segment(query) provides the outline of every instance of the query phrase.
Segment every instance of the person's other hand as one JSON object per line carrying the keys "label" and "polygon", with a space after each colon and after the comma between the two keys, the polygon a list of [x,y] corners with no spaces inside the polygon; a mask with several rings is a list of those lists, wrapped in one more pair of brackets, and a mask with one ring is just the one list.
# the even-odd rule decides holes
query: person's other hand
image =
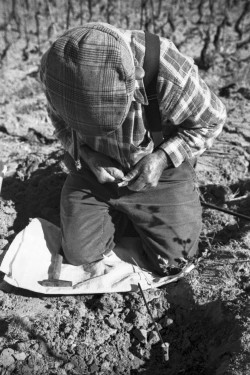
{"label": "person's other hand", "polygon": [[114,182],[122,180],[124,176],[124,174],[119,164],[110,158],[103,154],[96,152],[92,150],[86,146],[80,147],[80,152],[81,156],[95,175],[100,184],[111,182]]}
{"label": "person's other hand", "polygon": [[120,187],[126,186],[133,191],[141,191],[149,189],[153,187],[156,187],[163,171],[165,168],[171,165],[170,159],[168,157],[165,152],[160,149],[153,153],[145,156],[138,162],[130,172],[123,177],[123,181],[117,185]]}

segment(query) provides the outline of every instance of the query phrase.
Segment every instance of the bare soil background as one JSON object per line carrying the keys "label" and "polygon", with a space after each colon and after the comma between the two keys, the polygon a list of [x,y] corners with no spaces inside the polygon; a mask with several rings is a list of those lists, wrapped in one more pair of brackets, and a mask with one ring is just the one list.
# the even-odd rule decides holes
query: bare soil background
{"label": "bare soil background", "polygon": [[[206,201],[250,216],[250,177],[249,173],[250,147],[250,6],[249,0],[139,1],[55,1],[8,1],[0,0],[0,51],[1,61],[0,88],[0,158],[8,168],[3,184],[0,200],[0,258],[4,256],[15,235],[27,225],[30,218],[41,217],[59,225],[59,206],[60,192],[67,173],[62,162],[63,150],[53,135],[53,129],[47,116],[45,99],[38,81],[38,68],[41,55],[55,38],[66,28],[92,20],[101,20],[121,27],[149,29],[172,39],[182,52],[193,57],[205,81],[221,98],[227,107],[228,119],[223,132],[212,148],[201,157],[196,168],[201,195]],[[190,275],[176,283],[145,293],[164,340],[170,344],[168,363],[163,361],[159,340],[147,312],[140,293],[67,296],[43,296],[9,286],[0,274],[0,374],[47,374],[54,375],[77,374],[135,374],[246,375],[250,373],[250,222],[218,211],[203,208],[203,229],[200,244],[200,258],[196,268]]]}

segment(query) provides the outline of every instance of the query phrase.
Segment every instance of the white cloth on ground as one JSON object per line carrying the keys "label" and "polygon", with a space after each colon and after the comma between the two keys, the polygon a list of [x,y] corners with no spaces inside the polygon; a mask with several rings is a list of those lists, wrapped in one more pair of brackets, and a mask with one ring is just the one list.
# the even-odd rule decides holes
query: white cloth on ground
{"label": "white cloth on ground", "polygon": [[[61,233],[60,228],[49,222],[43,219],[36,218],[31,220],[27,227],[17,235],[8,249],[0,267],[0,269],[5,275],[4,280],[13,286],[44,294],[92,294],[133,291],[138,291],[138,283],[144,291],[145,290],[161,286],[168,283],[176,281],[194,268],[193,264],[187,265],[179,274],[172,276],[160,277],[145,270],[143,266],[143,257],[139,250],[138,239],[129,237],[123,239],[121,243],[110,256],[104,258],[105,265],[108,272],[99,276],[91,275],[85,271],[82,266],[74,266],[63,262],[59,265],[59,269],[56,265],[61,244]],[[53,281],[58,279],[72,282],[71,286],[47,286],[41,281],[48,280]]]}

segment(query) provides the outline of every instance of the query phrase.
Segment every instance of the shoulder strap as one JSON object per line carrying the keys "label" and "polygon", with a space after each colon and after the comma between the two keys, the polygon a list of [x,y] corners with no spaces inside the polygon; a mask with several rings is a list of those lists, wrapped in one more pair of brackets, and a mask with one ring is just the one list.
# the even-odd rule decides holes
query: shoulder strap
{"label": "shoulder strap", "polygon": [[158,102],[157,97],[157,93],[156,89],[158,73],[159,69],[160,51],[160,40],[158,36],[151,33],[145,32],[145,47],[146,45],[145,54],[143,68],[145,72],[145,75],[143,79],[147,97],[149,105],[144,107],[148,126],[155,144],[155,147],[162,143],[164,139],[163,138],[161,120]]}

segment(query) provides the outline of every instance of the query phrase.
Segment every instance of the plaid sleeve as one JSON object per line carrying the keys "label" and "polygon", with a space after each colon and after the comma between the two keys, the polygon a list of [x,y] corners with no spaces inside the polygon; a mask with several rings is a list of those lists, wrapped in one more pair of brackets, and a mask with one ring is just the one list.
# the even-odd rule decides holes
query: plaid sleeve
{"label": "plaid sleeve", "polygon": [[171,56],[171,66],[173,78],[168,94],[168,97],[172,98],[171,105],[167,105],[166,113],[162,116],[172,123],[176,130],[175,135],[162,144],[161,147],[170,157],[175,167],[178,167],[185,159],[195,157],[201,155],[207,148],[211,147],[214,140],[220,133],[226,120],[226,110],[224,105],[220,100],[208,87],[204,81],[200,78],[197,67],[193,64],[191,59],[184,56],[173,46],[170,52],[170,47],[166,54],[168,61]]}

